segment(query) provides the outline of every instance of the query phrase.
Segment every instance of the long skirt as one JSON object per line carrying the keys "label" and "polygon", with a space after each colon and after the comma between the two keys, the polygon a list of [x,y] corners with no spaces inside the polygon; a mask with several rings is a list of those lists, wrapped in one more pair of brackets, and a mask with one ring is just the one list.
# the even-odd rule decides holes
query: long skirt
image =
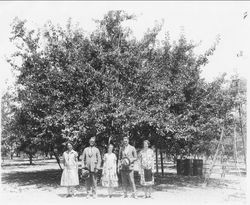
{"label": "long skirt", "polygon": [[154,184],[154,177],[152,171],[152,169],[142,169],[140,175],[141,175],[141,179],[140,182],[142,186],[150,186]]}
{"label": "long skirt", "polygon": [[70,168],[65,167],[65,169],[63,171],[61,178],[61,186],[75,186],[79,185],[79,180],[78,169],[74,168],[68,169]]}

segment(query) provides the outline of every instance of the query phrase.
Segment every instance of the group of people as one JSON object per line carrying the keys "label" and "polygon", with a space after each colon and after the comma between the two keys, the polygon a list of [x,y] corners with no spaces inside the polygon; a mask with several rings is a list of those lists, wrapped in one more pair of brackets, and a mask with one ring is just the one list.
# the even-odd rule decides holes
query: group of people
{"label": "group of people", "polygon": [[[154,167],[154,154],[153,150],[149,148],[150,144],[148,140],[144,140],[143,145],[143,149],[137,154],[135,147],[129,144],[129,138],[124,136],[122,146],[119,151],[118,160],[116,155],[113,152],[114,145],[110,144],[108,146],[107,154],[106,152],[103,157],[103,162],[101,182],[101,185],[108,188],[108,195],[111,199],[116,187],[118,187],[118,179],[117,172],[120,172],[123,191],[124,193],[124,198],[128,197],[129,188],[133,189],[131,197],[137,198],[137,193],[134,178],[134,167],[135,161],[138,161],[139,168],[140,182],[144,188],[145,198],[150,198],[154,181],[153,171]],[[101,162],[102,160],[99,149],[95,145],[95,138],[91,138],[89,141],[89,147],[85,148],[81,157],[80,158],[82,162],[82,169],[88,172],[86,179],[87,198],[91,197],[96,198],[97,196],[97,174],[101,167]],[[63,154],[63,162],[64,168],[61,179],[61,186],[67,187],[67,197],[70,197],[74,195],[74,187],[79,185],[78,164],[78,153],[74,151],[72,145],[69,141],[67,144],[67,150]]]}

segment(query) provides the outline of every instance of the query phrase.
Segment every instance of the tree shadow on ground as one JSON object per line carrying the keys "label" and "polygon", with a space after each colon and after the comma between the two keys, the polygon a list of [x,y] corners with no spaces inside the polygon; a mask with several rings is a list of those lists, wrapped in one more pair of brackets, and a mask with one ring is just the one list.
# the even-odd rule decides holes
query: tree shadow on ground
{"label": "tree shadow on ground", "polygon": [[18,184],[18,186],[24,186],[35,185],[39,188],[40,187],[48,186],[49,187],[55,187],[59,186],[60,182],[61,175],[62,171],[60,170],[51,169],[47,169],[45,170],[38,171],[24,172],[17,172],[5,173],[7,174],[2,173],[2,184]]}
{"label": "tree shadow on ground", "polygon": [[24,168],[25,167],[29,168],[29,166],[36,166],[47,165],[49,163],[54,164],[54,162],[41,162],[37,163],[31,163],[33,164],[27,163],[20,163],[6,164],[2,164],[1,167],[16,167],[20,168],[20,167]]}
{"label": "tree shadow on ground", "polygon": [[[166,191],[171,189],[175,189],[194,188],[203,187],[204,179],[204,177],[198,176],[186,176],[178,175],[174,173],[168,173],[163,176],[157,175],[155,177],[155,184],[154,189],[157,190],[162,191]],[[236,185],[240,183],[234,180],[224,179],[217,179],[211,178],[213,179],[209,179],[207,186],[208,187],[224,189],[229,187],[229,184],[234,184]]]}
{"label": "tree shadow on ground", "polygon": [[[21,173],[20,171],[8,173],[2,173],[2,184],[14,185],[23,186],[30,186],[32,185],[38,188],[44,188],[48,187],[51,188],[55,188],[60,186],[60,182],[62,171],[55,169],[46,169],[46,170],[26,172],[22,171]],[[180,189],[184,190],[187,188],[201,188],[204,181],[204,177],[190,176],[182,176],[172,173],[168,173],[163,176],[159,175],[155,175],[155,184],[153,188],[158,191],[168,191],[172,189]],[[224,179],[210,179],[207,187],[218,188],[222,189],[227,188],[230,184],[236,185],[240,183],[234,180]],[[139,176],[135,175],[136,183],[138,188],[142,188],[141,187],[138,180]],[[80,185],[77,189],[84,186],[84,181],[80,181]],[[99,185],[100,187],[100,182]]]}

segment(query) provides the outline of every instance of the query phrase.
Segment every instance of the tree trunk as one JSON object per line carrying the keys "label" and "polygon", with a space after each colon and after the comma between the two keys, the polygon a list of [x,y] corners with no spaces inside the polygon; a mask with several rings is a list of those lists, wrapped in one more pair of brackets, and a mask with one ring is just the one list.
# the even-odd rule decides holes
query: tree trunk
{"label": "tree trunk", "polygon": [[176,166],[177,162],[177,155],[174,155],[173,158],[174,163]]}
{"label": "tree trunk", "polygon": [[29,157],[29,164],[32,165],[33,164],[32,160],[33,158],[32,153],[28,153]]}
{"label": "tree trunk", "polygon": [[159,173],[158,164],[158,149],[157,148],[155,149],[156,153],[156,173],[158,174]]}
{"label": "tree trunk", "polygon": [[46,159],[48,156],[48,151],[46,151],[44,152]]}
{"label": "tree trunk", "polygon": [[53,159],[53,153],[51,152],[48,154],[50,155],[50,159]]}
{"label": "tree trunk", "polygon": [[57,153],[55,152],[53,152],[54,155],[59,166],[62,171],[62,168],[60,164],[60,160]]}
{"label": "tree trunk", "polygon": [[163,154],[161,150],[160,152],[160,156],[161,164],[161,168],[162,176],[164,176],[164,169],[163,158]]}
{"label": "tree trunk", "polygon": [[20,152],[17,151],[16,156],[19,157],[20,157]]}

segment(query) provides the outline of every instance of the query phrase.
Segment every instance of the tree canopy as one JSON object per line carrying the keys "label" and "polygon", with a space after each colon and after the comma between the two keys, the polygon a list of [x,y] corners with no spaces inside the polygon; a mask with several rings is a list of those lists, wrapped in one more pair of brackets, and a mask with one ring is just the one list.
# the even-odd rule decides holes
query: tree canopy
{"label": "tree canopy", "polygon": [[[96,20],[97,29],[88,35],[78,26],[69,19],[66,27],[56,26],[49,22],[41,29],[27,29],[25,20],[15,19],[12,26],[11,40],[16,46],[16,52],[9,58],[9,62],[15,70],[19,73],[16,84],[18,94],[15,100],[20,105],[15,107],[11,120],[4,125],[5,137],[10,136],[10,130],[18,140],[21,149],[31,152],[47,149],[61,153],[64,149],[63,143],[69,140],[73,141],[76,149],[81,152],[86,145],[90,137],[95,136],[97,140],[97,145],[104,148],[107,144],[111,142],[118,146],[123,136],[128,135],[135,146],[140,147],[143,139],[149,139],[156,147],[168,149],[169,154],[182,155],[205,153],[211,155],[213,144],[218,141],[222,125],[226,125],[229,129],[233,122],[229,115],[233,108],[235,103],[229,88],[222,87],[225,83],[224,76],[220,77],[210,84],[200,77],[201,70],[208,62],[208,57],[214,53],[217,42],[202,55],[195,55],[194,50],[197,45],[190,41],[182,34],[177,42],[171,42],[168,34],[163,41],[157,40],[157,36],[161,29],[161,24],[157,24],[146,32],[141,40],[136,39],[129,28],[123,26],[123,22],[135,20],[135,16],[130,15],[123,11],[109,11],[102,20]],[[10,125],[14,129],[6,129]]]}

